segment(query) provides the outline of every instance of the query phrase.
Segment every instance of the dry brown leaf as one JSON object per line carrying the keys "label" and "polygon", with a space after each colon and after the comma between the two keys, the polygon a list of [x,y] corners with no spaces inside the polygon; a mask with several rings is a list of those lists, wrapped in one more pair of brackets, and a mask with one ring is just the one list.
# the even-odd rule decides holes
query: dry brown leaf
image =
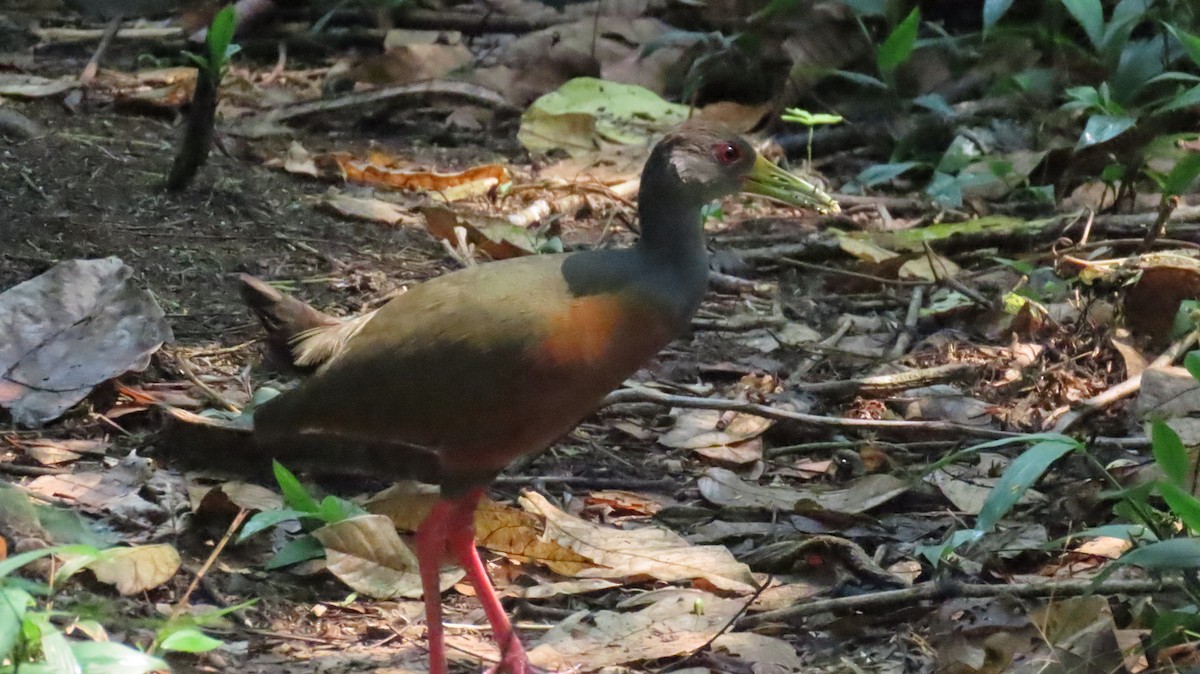
{"label": "dry brown leaf", "polygon": [[821,508],[841,513],[858,513],[865,512],[907,491],[908,487],[904,481],[886,474],[873,474],[854,480],[845,488],[823,488],[811,487],[797,488],[782,486],[762,486],[746,482],[729,470],[713,467],[700,479],[698,486],[702,497],[715,505],[767,509],[792,510],[802,501],[811,501]]}
{"label": "dry brown leaf", "polygon": [[401,224],[416,224],[417,218],[395,203],[373,198],[354,197],[340,193],[327,195],[318,203],[320,207],[337,215],[353,219],[392,225]]}
{"label": "dry brown leaf", "polygon": [[44,465],[54,465],[72,462],[79,459],[84,454],[104,454],[109,446],[107,442],[96,439],[67,439],[37,438],[21,444],[21,449],[29,456]]}
{"label": "dry brown leaf", "polygon": [[660,444],[671,448],[694,449],[737,443],[759,436],[773,425],[773,421],[765,418],[747,414],[737,413],[730,417],[720,410],[689,409],[685,410],[673,409],[672,414],[675,419],[675,426],[658,440]]}
{"label": "dry brown leaf", "polygon": [[726,633],[717,637],[712,644],[713,648],[726,651],[747,663],[754,674],[789,674],[803,670],[803,663],[793,647],[787,642],[779,638],[753,633]]}
{"label": "dry brown leaf", "polygon": [[467,242],[495,260],[512,258],[536,253],[545,241],[535,230],[513,224],[505,219],[474,213],[465,213],[438,206],[420,208],[429,232],[436,238],[454,246],[458,243],[456,228],[464,230]]}
{"label": "dry brown leaf", "polygon": [[667,582],[703,580],[722,590],[741,593],[753,592],[753,579],[747,566],[737,561],[726,547],[720,546],[694,546],[675,533],[655,527],[627,530],[622,530],[591,523],[561,511],[536,492],[525,492],[520,499],[521,507],[545,519],[543,540],[551,541],[578,554],[590,562],[587,566],[574,562],[547,561],[545,565],[560,574],[584,578],[629,579],[652,578]]}
{"label": "dry brown leaf", "polygon": [[152,294],[130,282],[133,270],[116,257],[63,261],[36,277],[0,292],[0,335],[0,406],[7,407],[16,423],[33,427],[51,421],[85,398],[95,386],[127,372],[145,370],[152,355],[171,335],[170,328]]}
{"label": "dry brown leaf", "polygon": [[386,48],[384,53],[370,56],[348,71],[347,76],[354,81],[382,85],[398,85],[440,79],[471,62],[472,55],[469,49],[461,44],[410,43]]}
{"label": "dry brown leaf", "polygon": [[251,511],[265,511],[282,509],[284,505],[283,499],[277,492],[257,484],[235,481],[231,481],[216,486],[196,484],[189,484],[188,489],[189,501],[193,512],[209,511],[234,512],[242,508]]}
{"label": "dry brown leaf", "polygon": [[414,168],[405,161],[382,153],[373,153],[366,159],[355,158],[345,153],[334,153],[329,155],[341,168],[348,180],[391,189],[409,190],[435,193],[449,202],[486,194],[497,186],[511,182],[512,178],[507,168],[498,164],[483,165],[452,173],[441,173]]}
{"label": "dry brown leaf", "polygon": [[669,501],[661,497],[620,490],[602,490],[590,493],[584,499],[587,506],[600,505],[606,506],[619,514],[652,515],[661,510]]}
{"label": "dry brown leaf", "polygon": [[619,583],[604,579],[574,579],[574,580],[546,583],[540,583],[527,587],[513,586],[511,589],[516,595],[526,599],[545,599],[562,595],[571,595],[584,594],[619,587]]}
{"label": "dry brown leaf", "polygon": [[176,549],[167,544],[157,544],[105,550],[100,558],[86,565],[95,575],[100,582],[114,585],[120,594],[126,596],[143,592],[158,587],[174,576],[180,565],[180,557]]}
{"label": "dry brown leaf", "polygon": [[87,510],[112,513],[124,518],[136,519],[144,515],[157,516],[162,508],[144,499],[137,493],[148,477],[146,460],[136,456],[125,460],[117,467],[100,472],[89,472],[72,474],[40,476],[25,486],[32,493],[72,501]]}
{"label": "dry brown leaf", "polygon": [[47,78],[34,75],[17,73],[0,73],[0,96],[7,96],[23,98],[42,98],[56,95],[78,86],[78,79],[67,77],[56,79]]}
{"label": "dry brown leaf", "polygon": [[[400,538],[390,519],[382,515],[361,515],[324,526],[314,531],[313,535],[325,548],[328,570],[351,588],[370,597],[382,599],[399,597],[418,598],[422,596],[422,591],[417,559]],[[465,575],[459,568],[441,574],[441,585],[443,589],[451,587]]]}
{"label": "dry brown leaf", "polygon": [[944,279],[958,276],[961,272],[961,268],[951,260],[943,256],[933,253],[929,253],[907,261],[900,266],[897,274],[899,279],[906,280],[914,280],[934,282]]}
{"label": "dry brown leaf", "polygon": [[743,601],[724,598],[698,590],[667,589],[649,592],[622,603],[618,608],[625,609],[644,608],[630,612],[617,611],[579,612],[552,628],[528,654],[534,666],[556,671],[574,670],[593,671],[604,667],[659,659],[691,652],[703,646],[720,632],[741,609]]}
{"label": "dry brown leaf", "polygon": [[696,453],[718,463],[737,466],[755,463],[763,458],[763,442],[761,436],[746,441],[723,445],[694,448]]}

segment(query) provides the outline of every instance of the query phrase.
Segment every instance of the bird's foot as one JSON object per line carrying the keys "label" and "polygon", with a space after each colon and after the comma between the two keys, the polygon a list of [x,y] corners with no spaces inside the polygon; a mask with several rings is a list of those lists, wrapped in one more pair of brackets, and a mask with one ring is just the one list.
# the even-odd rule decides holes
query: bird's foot
{"label": "bird's foot", "polygon": [[502,653],[499,663],[485,672],[485,674],[538,674],[539,670],[532,665],[522,645],[517,637],[513,635],[507,644],[502,644]]}

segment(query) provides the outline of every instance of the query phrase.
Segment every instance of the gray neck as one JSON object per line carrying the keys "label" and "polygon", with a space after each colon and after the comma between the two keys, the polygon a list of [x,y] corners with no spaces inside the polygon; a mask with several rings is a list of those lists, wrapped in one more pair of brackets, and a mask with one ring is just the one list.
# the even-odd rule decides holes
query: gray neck
{"label": "gray neck", "polygon": [[679,330],[683,331],[707,289],[708,259],[701,219],[702,199],[686,192],[670,181],[652,179],[658,172],[646,171],[643,176],[638,205],[641,235],[635,249],[642,259],[646,273],[647,290],[658,298],[679,323]]}
{"label": "gray neck", "polygon": [[701,212],[704,202],[672,181],[654,177],[662,173],[648,168],[643,174],[639,194],[638,209],[641,235],[636,247],[660,263],[677,264],[691,264],[699,257],[706,262],[706,251],[701,219]]}

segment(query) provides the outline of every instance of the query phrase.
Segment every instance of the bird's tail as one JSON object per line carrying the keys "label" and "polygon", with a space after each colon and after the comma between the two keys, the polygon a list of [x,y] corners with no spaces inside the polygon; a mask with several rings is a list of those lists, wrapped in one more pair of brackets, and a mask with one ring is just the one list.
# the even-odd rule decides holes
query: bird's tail
{"label": "bird's tail", "polygon": [[279,368],[299,371],[303,373],[314,371],[340,354],[347,340],[359,331],[375,312],[344,320],[322,312],[304,302],[282,292],[256,277],[240,273],[240,293],[244,301],[256,316],[266,332],[267,357],[272,364]]}

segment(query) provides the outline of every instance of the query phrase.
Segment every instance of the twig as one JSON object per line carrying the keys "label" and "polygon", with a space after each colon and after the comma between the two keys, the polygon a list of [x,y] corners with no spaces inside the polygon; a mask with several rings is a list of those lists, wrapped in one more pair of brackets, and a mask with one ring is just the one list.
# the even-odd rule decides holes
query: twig
{"label": "twig", "polygon": [[336,98],[304,102],[274,109],[262,114],[241,118],[230,129],[231,133],[247,133],[251,135],[264,124],[269,125],[322,113],[360,112],[364,106],[396,103],[405,100],[424,101],[431,97],[443,97],[504,111],[515,111],[514,107],[499,93],[471,83],[446,81],[431,81],[425,83],[393,86],[362,92],[355,92]]}
{"label": "twig", "polygon": [[1022,598],[1067,597],[1091,595],[1126,594],[1148,594],[1156,592],[1179,591],[1185,587],[1184,579],[1125,579],[1100,582],[1074,579],[1070,580],[1006,585],[966,584],[955,581],[931,581],[903,589],[814,601],[746,617],[739,623],[738,628],[746,629],[769,622],[782,622],[829,612],[856,611],[902,605],[908,605],[923,601],[953,598],[985,598],[1007,596]]}
{"label": "twig", "polygon": [[771,283],[757,282],[736,276],[709,270],[709,285],[712,290],[733,294],[747,293],[760,296],[769,296],[772,291]]}
{"label": "twig", "polygon": [[168,619],[168,623],[176,619],[187,606],[191,596],[199,585],[202,579],[231,539],[233,535],[239,528],[249,512],[246,508],[240,508],[238,513],[234,517],[222,538],[218,542],[202,566],[197,572],[189,585],[174,607]]}
{"label": "twig", "polygon": [[218,392],[202,381],[196,374],[192,368],[190,362],[186,356],[179,352],[174,353],[175,360],[183,374],[195,385],[213,402],[223,407],[229,411],[237,413],[242,412],[240,408],[227,400]]}
{"label": "twig", "polygon": [[677,491],[681,485],[680,480],[671,478],[656,479],[594,478],[583,476],[514,476],[499,476],[493,483],[501,485],[514,485],[518,486],[542,483],[567,485],[592,489],[605,489],[650,490]]}
{"label": "twig", "polygon": [[779,421],[794,422],[827,429],[872,431],[876,432],[895,431],[938,432],[992,438],[1018,437],[1022,434],[947,422],[935,421],[882,420],[827,417],[778,409],[768,405],[723,399],[664,394],[652,389],[638,388],[619,390],[608,395],[602,402],[602,406],[633,402],[651,402],[673,407],[741,412]]}
{"label": "twig", "polygon": [[[794,381],[802,379],[810,370],[823,360],[823,355],[821,349],[816,349],[801,363],[789,377],[789,379]],[[831,347],[836,345],[849,331],[853,325],[853,321],[844,317],[839,320],[838,327],[832,335],[818,343],[817,346],[826,347]]]}
{"label": "twig", "polygon": [[693,318],[691,322],[691,327],[696,330],[706,330],[730,332],[750,331],[765,328],[779,329],[785,326],[788,321],[782,316],[770,316],[736,315],[727,318],[717,319]]}
{"label": "twig", "polygon": [[871,281],[883,285],[906,286],[919,286],[933,285],[932,281],[893,279],[822,265],[800,261],[785,257],[780,257],[777,262],[789,266],[809,270],[818,271]]}
{"label": "twig", "polygon": [[[1053,429],[1057,433],[1066,433],[1082,420],[1088,416],[1103,409],[1119,400],[1134,394],[1140,390],[1143,373],[1139,373],[1095,396],[1079,403],[1072,409],[1068,406],[1061,407],[1050,414],[1047,420],[1059,418]],[[1198,332],[1193,330],[1188,335],[1173,343],[1159,356],[1146,367],[1164,367],[1175,361],[1197,342]]]}
{"label": "twig", "polygon": [[833,395],[848,395],[856,393],[883,394],[947,381],[961,380],[968,377],[980,369],[979,365],[972,363],[955,363],[888,374],[825,382],[795,384],[793,388],[799,392]]}
{"label": "twig", "polygon": [[41,466],[31,466],[15,464],[8,462],[0,462],[0,471],[14,475],[31,476],[56,475],[72,473],[71,469],[59,467]]}
{"label": "twig", "polygon": [[924,288],[919,286],[912,291],[904,325],[891,351],[889,360],[896,361],[907,352],[911,344],[917,328],[917,324],[920,314],[920,310],[924,300]]}
{"label": "twig", "polygon": [[1147,252],[1151,249],[1158,238],[1165,235],[1167,224],[1172,214],[1179,206],[1181,202],[1179,196],[1172,195],[1162,198],[1159,205],[1157,217],[1153,225],[1148,228],[1140,250],[1142,252]]}

